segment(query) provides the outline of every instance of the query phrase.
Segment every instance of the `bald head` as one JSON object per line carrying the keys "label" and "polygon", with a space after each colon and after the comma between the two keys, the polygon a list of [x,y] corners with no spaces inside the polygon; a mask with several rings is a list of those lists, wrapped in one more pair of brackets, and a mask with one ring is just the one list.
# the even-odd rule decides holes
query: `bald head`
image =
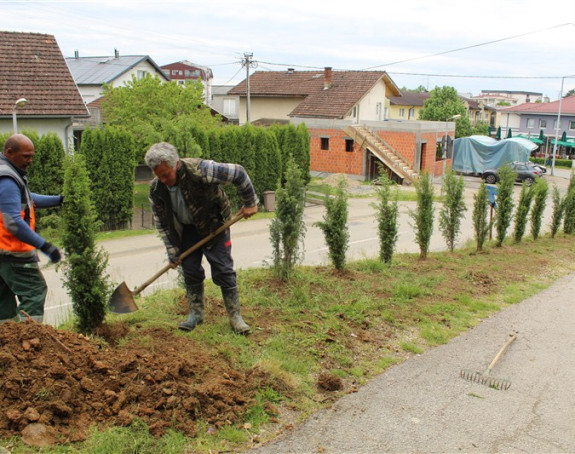
{"label": "bald head", "polygon": [[35,153],[33,142],[26,136],[21,134],[15,134],[8,138],[4,145],[4,149],[3,154],[14,166],[22,170],[26,170],[28,166],[32,163],[32,159]]}

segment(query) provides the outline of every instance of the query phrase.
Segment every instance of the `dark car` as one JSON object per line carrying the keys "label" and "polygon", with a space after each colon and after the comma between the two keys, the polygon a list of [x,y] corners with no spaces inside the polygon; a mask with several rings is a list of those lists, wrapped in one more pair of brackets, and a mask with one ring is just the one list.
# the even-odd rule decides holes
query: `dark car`
{"label": "dark car", "polygon": [[[523,182],[524,180],[529,187],[534,183],[536,179],[541,177],[543,172],[539,167],[530,162],[514,162],[509,165],[517,174],[516,181]],[[499,180],[498,169],[490,169],[484,171],[480,177],[488,184],[496,184]]]}

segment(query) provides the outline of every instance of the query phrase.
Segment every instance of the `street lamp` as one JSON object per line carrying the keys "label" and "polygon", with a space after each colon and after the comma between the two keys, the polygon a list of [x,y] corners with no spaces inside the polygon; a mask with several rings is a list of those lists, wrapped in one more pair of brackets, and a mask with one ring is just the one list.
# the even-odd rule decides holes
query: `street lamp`
{"label": "street lamp", "polygon": [[16,134],[17,132],[17,125],[16,110],[25,106],[28,100],[24,98],[20,98],[15,102],[12,113],[13,125],[13,133]]}
{"label": "street lamp", "polygon": [[452,120],[456,120],[462,116],[460,114],[456,114],[446,120],[445,131],[446,132],[445,136],[445,140],[443,150],[443,167],[442,180],[444,177],[446,168],[447,150],[449,137],[448,132],[448,122]]}

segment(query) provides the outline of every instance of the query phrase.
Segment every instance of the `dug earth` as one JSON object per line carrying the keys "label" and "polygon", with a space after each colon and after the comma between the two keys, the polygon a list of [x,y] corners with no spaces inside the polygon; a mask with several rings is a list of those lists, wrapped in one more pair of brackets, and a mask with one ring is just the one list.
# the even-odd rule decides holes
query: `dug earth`
{"label": "dug earth", "polygon": [[124,340],[119,347],[118,342],[129,328],[121,323],[105,327],[99,338],[89,338],[80,334],[61,330],[29,320],[21,323],[10,322],[0,325],[0,437],[21,436],[25,443],[38,447],[59,443],[83,441],[88,437],[90,427],[96,424],[100,427],[128,426],[137,418],[145,422],[154,436],[161,437],[169,427],[192,437],[197,433],[196,422],[201,419],[215,428],[234,423],[249,409],[258,388],[266,385],[266,378],[256,370],[235,371],[225,360],[204,354],[200,345],[191,340],[162,329],[142,330],[135,340]]}

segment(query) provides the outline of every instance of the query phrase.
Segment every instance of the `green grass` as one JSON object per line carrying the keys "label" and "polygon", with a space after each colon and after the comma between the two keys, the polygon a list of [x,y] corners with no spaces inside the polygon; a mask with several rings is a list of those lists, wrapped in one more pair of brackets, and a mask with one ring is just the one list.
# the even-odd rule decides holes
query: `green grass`
{"label": "green grass", "polygon": [[[215,431],[201,421],[197,421],[198,437],[186,438],[172,431],[160,439],[152,438],[139,420],[129,427],[93,432],[86,443],[51,448],[44,452],[170,452],[174,453],[240,451],[250,446],[252,437],[270,438],[279,427],[273,422],[277,417],[283,425],[282,414],[295,414],[300,421],[347,392],[351,383],[361,384],[412,354],[422,354],[428,349],[446,342],[510,304],[515,304],[547,287],[559,277],[575,270],[575,236],[560,235],[554,240],[545,235],[538,242],[526,241],[497,248],[486,246],[486,253],[477,254],[472,247],[455,251],[431,253],[427,260],[419,260],[418,254],[398,254],[390,266],[373,259],[350,262],[344,274],[334,273],[330,267],[298,266],[290,281],[283,283],[274,278],[271,270],[262,268],[238,271],[244,317],[255,332],[252,336],[237,336],[232,333],[225,315],[208,318],[201,328],[189,334],[175,331],[175,335],[193,339],[205,352],[237,369],[260,371],[270,377],[269,384],[258,390],[254,403],[236,424]],[[140,333],[147,328],[160,327],[170,331],[182,318],[177,306],[184,290],[171,288],[137,300],[140,311],[120,316],[109,316],[108,322],[119,320],[131,326],[148,353],[157,354],[149,337]],[[344,390],[330,394],[328,399],[318,392],[317,375],[325,370],[344,381]],[[37,452],[16,441],[3,440],[2,445],[11,447],[13,452]],[[211,303],[221,297],[216,286],[209,281],[206,286],[206,296]],[[47,397],[51,390],[45,389],[33,397],[40,399]]]}

